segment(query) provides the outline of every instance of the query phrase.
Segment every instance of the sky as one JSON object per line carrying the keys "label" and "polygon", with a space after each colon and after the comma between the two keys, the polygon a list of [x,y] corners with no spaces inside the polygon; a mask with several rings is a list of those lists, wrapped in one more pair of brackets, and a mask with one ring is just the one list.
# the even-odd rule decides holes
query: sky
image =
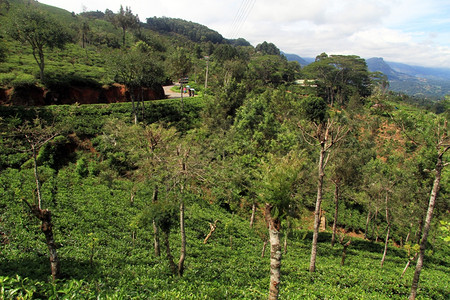
{"label": "sky", "polygon": [[204,25],[218,32],[227,39],[244,38],[254,46],[265,41],[273,43],[283,52],[298,55],[302,57],[315,57],[324,52],[328,54],[357,55],[363,58],[381,57],[389,61],[421,66],[450,68],[450,1],[445,0],[263,0],[104,0],[39,0],[39,2],[62,8],[75,13],[98,10],[103,12],[107,9],[117,12],[121,5],[130,7],[133,13],[138,15],[143,23],[149,16],[179,18]]}

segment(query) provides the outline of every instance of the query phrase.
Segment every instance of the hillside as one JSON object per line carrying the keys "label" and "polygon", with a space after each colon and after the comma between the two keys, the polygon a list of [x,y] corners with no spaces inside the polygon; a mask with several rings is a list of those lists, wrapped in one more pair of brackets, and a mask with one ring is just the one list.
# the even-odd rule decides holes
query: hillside
{"label": "hillside", "polygon": [[[286,58],[275,44],[266,41],[254,47],[242,39],[228,41],[201,25],[177,19],[151,18],[150,24],[140,22],[128,6],[117,11],[91,12],[76,15],[28,1],[0,15],[4,36],[0,41],[6,51],[0,63],[0,80],[6,96],[0,108],[0,299],[268,299],[361,299],[403,299],[407,298],[444,299],[449,291],[450,157],[449,100],[440,102],[439,110],[409,104],[405,95],[387,92],[384,77],[374,78],[364,59],[354,55],[322,55],[304,67]],[[181,98],[156,99],[155,92],[168,83]],[[38,35],[46,46],[34,48],[25,39]]]}
{"label": "hillside", "polygon": [[[59,297],[91,299],[155,298],[222,299],[265,299],[269,283],[270,247],[261,255],[268,237],[264,221],[264,204],[257,200],[257,211],[253,228],[249,228],[252,195],[247,189],[267,193],[266,188],[259,189],[256,181],[247,177],[253,167],[248,166],[247,155],[219,158],[223,151],[229,151],[236,146],[223,144],[223,136],[206,138],[196,127],[201,119],[199,112],[206,106],[199,98],[186,99],[183,114],[178,101],[153,102],[145,107],[148,125],[131,126],[130,103],[102,105],[49,106],[34,110],[17,107],[0,107],[0,119],[17,122],[42,116],[53,122],[70,125],[68,130],[40,151],[39,158],[44,206],[53,212],[54,231],[61,263],[62,278],[55,282],[49,280],[47,249],[35,221],[18,198],[28,199],[33,194],[32,171],[28,154],[3,147],[13,136],[5,134],[5,123],[0,128],[2,135],[0,185],[0,260],[0,296],[6,299],[21,297],[32,299]],[[382,204],[377,197],[379,179],[373,178],[375,185],[363,195],[350,191],[357,186],[347,183],[339,210],[341,244],[330,246],[333,205],[332,200],[333,188],[329,186],[324,207],[326,227],[319,235],[319,270],[312,274],[308,270],[309,256],[312,238],[310,206],[314,197],[314,168],[307,168],[294,197],[297,212],[283,224],[283,236],[286,240],[286,251],[283,255],[281,295],[289,299],[324,298],[346,299],[363,295],[365,299],[402,299],[407,297],[414,268],[410,266],[403,278],[399,277],[405,266],[412,243],[399,246],[408,231],[401,218],[394,217],[393,236],[383,268],[379,266],[384,247],[382,227],[386,224],[381,213],[366,227],[366,212]],[[172,274],[166,254],[155,254],[152,212],[166,212],[165,219],[170,225],[171,255],[177,259],[180,252],[177,207],[180,194],[186,199],[185,222],[187,242],[186,268],[182,278]],[[413,146],[398,154],[398,147],[407,147],[390,117],[367,111],[357,116],[362,130],[369,124],[375,132],[377,153],[401,164],[400,156],[414,157]],[[446,296],[449,270],[448,247],[438,239],[433,242],[433,253],[428,253],[420,290],[421,298],[440,299]],[[178,192],[179,180],[177,151],[188,145],[190,149],[188,165],[194,177],[186,177],[187,184],[183,193]],[[156,177],[146,171],[148,161],[153,159],[145,149],[149,144],[158,147]],[[421,113],[417,109],[397,103],[396,115]],[[397,204],[402,198],[408,174],[390,200]],[[161,187],[158,198],[162,207],[151,203],[157,183]],[[345,157],[346,166],[355,167],[355,154]],[[400,216],[403,205],[390,207],[391,213]],[[225,135],[226,143],[241,145],[246,141],[236,141]],[[445,215],[445,194],[437,208]],[[351,239],[351,243],[344,258],[342,245]],[[213,223],[218,224],[210,238],[204,243]],[[177,138],[169,123],[185,134]],[[370,141],[364,132],[360,136],[363,144]],[[364,157],[370,148],[362,148],[357,152]],[[360,173],[356,177],[369,178],[368,174]],[[22,147],[19,139],[15,147]],[[419,180],[430,180],[426,175]],[[369,173],[378,172],[369,167]],[[147,141],[142,136],[153,137]],[[448,184],[442,187],[444,194]],[[367,196],[372,202],[364,202]]]}
{"label": "hillside", "polygon": [[[169,64],[175,52],[181,49],[190,54],[195,49],[197,56],[202,57],[211,54],[215,45],[228,43],[217,33],[201,25],[177,19],[155,18],[139,23],[137,27],[128,28],[123,36],[121,27],[113,22],[114,13],[94,12],[86,12],[76,15],[61,9],[36,2],[31,2],[33,7],[43,10],[50,19],[64,29],[65,39],[64,47],[44,47],[45,61],[45,80],[39,80],[39,67],[32,53],[32,49],[27,42],[21,43],[13,39],[5,30],[9,28],[10,18],[18,6],[29,1],[9,1],[10,5],[2,8],[4,12],[0,14],[0,21],[7,26],[2,26],[0,49],[0,83],[0,104],[5,105],[38,105],[78,103],[105,103],[130,101],[130,97],[127,93],[123,78],[118,78],[111,61],[119,54],[123,38],[128,49],[136,47],[139,42],[147,48],[149,59],[155,62],[155,66],[161,70],[155,79],[150,80],[143,95],[146,100],[163,99],[164,95],[161,85],[178,79],[176,72]],[[190,35],[197,32],[198,36]]]}
{"label": "hillside", "polygon": [[412,66],[404,64],[392,62],[386,62],[381,58],[371,58],[366,61],[371,72],[379,71],[388,76],[390,83],[390,88],[392,91],[401,92],[409,95],[434,99],[443,99],[444,96],[450,94],[450,70],[446,69],[430,68]]}

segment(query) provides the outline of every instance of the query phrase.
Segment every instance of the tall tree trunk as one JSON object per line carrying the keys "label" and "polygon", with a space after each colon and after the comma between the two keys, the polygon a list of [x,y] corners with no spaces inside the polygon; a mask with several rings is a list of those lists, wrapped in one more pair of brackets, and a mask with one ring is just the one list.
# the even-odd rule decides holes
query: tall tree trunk
{"label": "tall tree trunk", "polygon": [[[187,173],[187,160],[189,152],[185,151],[182,158],[180,160],[181,173],[180,174],[181,178],[180,193],[180,207],[179,205],[180,214],[179,218],[180,224],[180,235],[181,239],[180,252],[180,256],[178,264],[178,276],[181,277],[184,272],[184,263],[186,256],[186,244],[185,221],[185,213],[184,192],[186,179],[185,177]],[[181,154],[181,148],[179,145],[177,148],[177,155],[180,156]]]}
{"label": "tall tree trunk", "polygon": [[383,255],[381,261],[381,267],[383,267],[387,252],[389,238],[390,236],[390,225],[387,226],[387,230],[385,244]]}
{"label": "tall tree trunk", "polygon": [[254,223],[254,221],[256,210],[256,203],[253,203],[252,206],[252,212],[250,220],[250,228],[252,228]]}
{"label": "tall tree trunk", "polygon": [[48,220],[42,222],[41,229],[43,232],[46,238],[46,242],[49,250],[49,258],[51,267],[52,279],[55,280],[59,278],[60,278],[60,262],[56,251],[56,247],[54,239],[53,234],[51,219],[51,212],[47,210],[46,209],[48,216]]}
{"label": "tall tree trunk", "polygon": [[[160,247],[159,230],[155,220],[152,220],[153,225],[154,237],[154,246],[155,256],[158,257],[160,256]],[[152,203],[156,203],[158,198],[158,186],[155,186],[155,187],[152,198]]]}
{"label": "tall tree trunk", "polygon": [[440,186],[441,174],[444,167],[443,158],[444,153],[450,148],[450,146],[447,146],[446,150],[439,154],[435,169],[435,177],[432,190],[430,196],[429,203],[424,226],[422,236],[420,243],[420,248],[415,271],[411,288],[411,293],[409,297],[410,300],[414,300],[416,298],[418,286],[420,275],[422,269],[426,245],[434,210],[436,200]]}
{"label": "tall tree trunk", "polygon": [[[180,203],[180,229],[181,241],[180,258],[178,264],[178,276],[182,276],[184,272],[184,263],[186,256],[186,244],[185,223],[185,218],[184,216],[185,212],[184,199],[182,199]],[[183,197],[183,195],[180,196]]]}
{"label": "tall tree trunk", "polygon": [[44,81],[45,77],[44,68],[45,70],[45,59],[44,54],[42,49],[40,49],[39,52],[40,61],[39,65],[40,71],[40,78],[42,82]]}
{"label": "tall tree trunk", "polygon": [[[57,254],[55,241],[53,235],[53,226],[51,218],[51,213],[48,209],[42,210],[42,201],[40,187],[41,189],[39,178],[37,164],[37,150],[35,144],[29,141],[32,149],[33,161],[33,166],[35,179],[37,198],[38,196],[38,205],[34,204],[32,205],[25,200],[24,201],[29,207],[32,213],[35,217],[41,221],[40,229],[44,234],[46,239],[46,243],[49,251],[49,257],[51,269],[52,279],[55,280],[60,277],[60,262]],[[26,136],[27,140],[29,138]]]}
{"label": "tall tree trunk", "polygon": [[387,232],[385,241],[385,245],[383,254],[381,262],[381,266],[382,268],[386,257],[388,245],[390,232],[390,226],[389,212],[388,205],[388,192],[386,189],[385,207],[386,205],[385,209],[387,225]]}
{"label": "tall tree trunk", "polygon": [[318,176],[317,195],[314,218],[314,226],[312,246],[310,262],[309,271],[311,272],[315,272],[315,267],[317,251],[317,245],[318,237],[320,222],[320,216],[321,206],[323,187],[323,179],[325,174],[324,171],[324,161],[326,153],[325,144],[321,142],[321,148],[318,167]]}
{"label": "tall tree trunk", "polygon": [[[44,74],[45,62],[45,58],[42,46],[40,46],[36,48],[33,47],[33,52],[32,50],[33,56],[39,67],[40,75],[40,79],[42,83],[44,80]],[[38,53],[35,52],[37,51]]]}
{"label": "tall tree trunk", "polygon": [[335,186],[334,199],[335,204],[335,208],[333,224],[333,231],[331,241],[331,246],[333,247],[335,243],[336,238],[337,224],[338,216],[339,198],[339,193],[340,187],[338,182],[334,182]]}
{"label": "tall tree trunk", "polygon": [[272,211],[273,205],[266,203],[265,210],[265,215],[266,221],[269,231],[269,238],[271,250],[270,259],[270,273],[269,300],[274,300],[278,299],[279,291],[279,287],[281,274],[280,272],[282,255],[280,241],[279,232],[281,225],[280,219],[272,217]]}
{"label": "tall tree trunk", "polygon": [[44,234],[46,239],[46,243],[49,251],[49,257],[51,269],[52,279],[55,280],[60,278],[60,262],[56,250],[56,246],[53,235],[53,225],[51,219],[51,211],[47,210],[48,209],[42,210],[36,205],[32,205],[28,203],[28,202],[24,200],[25,202],[30,208],[34,216],[40,220],[41,224],[40,229]]}

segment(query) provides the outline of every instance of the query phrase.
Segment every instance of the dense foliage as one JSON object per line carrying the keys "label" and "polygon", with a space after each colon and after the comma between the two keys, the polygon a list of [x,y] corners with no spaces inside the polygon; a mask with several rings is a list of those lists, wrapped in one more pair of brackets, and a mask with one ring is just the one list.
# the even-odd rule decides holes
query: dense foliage
{"label": "dense foliage", "polygon": [[205,26],[196,23],[190,22],[180,19],[176,19],[164,17],[162,18],[155,17],[151,18],[147,18],[146,27],[153,30],[160,32],[167,33],[174,33],[179,34],[188,38],[194,42],[210,42],[215,44],[218,43],[223,43],[224,39],[221,34],[212,30]]}
{"label": "dense foliage", "polygon": [[[32,107],[0,106],[0,299],[175,299],[267,299],[274,254],[265,253],[265,245],[270,242],[270,249],[281,249],[276,253],[281,280],[278,286],[281,299],[403,299],[409,295],[416,260],[425,257],[418,293],[420,299],[443,299],[447,295],[450,269],[448,236],[450,175],[449,168],[448,101],[443,101],[438,114],[415,107],[386,91],[383,76],[368,73],[365,61],[356,56],[319,54],[315,62],[304,68],[287,60],[272,43],[263,42],[255,48],[243,42],[214,41],[202,30],[206,37],[185,37],[197,25],[176,20],[152,18],[166,27],[164,35],[147,28],[121,27],[114,19],[123,14],[136,19],[130,8],[122,9],[116,14],[110,11],[72,15],[52,10],[59,18],[73,24],[79,40],[67,44],[64,50],[46,49],[46,81],[38,80],[32,50],[9,38],[3,40],[9,51],[0,66],[1,84],[29,91],[37,85],[57,86],[81,83],[99,85],[116,81],[125,84],[131,90],[188,76],[188,85],[196,89],[197,96],[157,101],[142,101],[138,109],[134,103]],[[49,252],[58,254],[61,274],[50,273]],[[436,194],[431,219],[428,225],[429,201],[437,181],[440,189]],[[310,267],[311,244],[315,241],[317,259],[313,273]],[[48,240],[50,230],[55,241]],[[274,232],[279,240],[274,245]]]}

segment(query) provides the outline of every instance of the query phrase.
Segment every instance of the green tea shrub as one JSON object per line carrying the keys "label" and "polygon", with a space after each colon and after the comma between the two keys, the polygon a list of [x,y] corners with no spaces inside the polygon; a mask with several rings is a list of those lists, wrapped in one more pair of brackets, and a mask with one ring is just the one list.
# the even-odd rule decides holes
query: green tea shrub
{"label": "green tea shrub", "polygon": [[0,86],[11,86],[11,82],[18,76],[14,73],[10,72],[11,73],[0,73]]}
{"label": "green tea shrub", "polygon": [[35,86],[37,82],[37,80],[35,77],[35,76],[29,74],[25,74],[21,73],[23,74],[19,74],[11,81],[11,85],[15,88],[27,88],[33,86]]}

